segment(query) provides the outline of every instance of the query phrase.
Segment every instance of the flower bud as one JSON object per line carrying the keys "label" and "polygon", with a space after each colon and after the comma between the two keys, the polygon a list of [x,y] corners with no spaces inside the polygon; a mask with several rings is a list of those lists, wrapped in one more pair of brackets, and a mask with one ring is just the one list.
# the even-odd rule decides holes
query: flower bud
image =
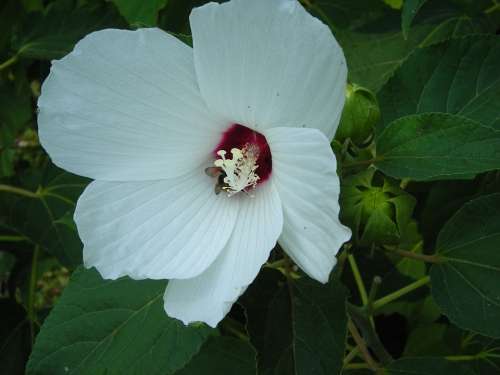
{"label": "flower bud", "polygon": [[373,131],[376,124],[380,118],[380,111],[374,94],[369,90],[355,84],[348,84],[346,88],[346,99],[339,126],[335,138],[342,143],[349,137],[355,145],[360,145],[369,138]]}
{"label": "flower bud", "polygon": [[415,198],[400,188],[397,182],[384,176],[373,168],[364,171],[346,178],[342,183],[341,196],[341,220],[353,230],[353,239],[359,246],[368,246],[372,244],[398,244],[402,234],[410,221],[416,202]]}

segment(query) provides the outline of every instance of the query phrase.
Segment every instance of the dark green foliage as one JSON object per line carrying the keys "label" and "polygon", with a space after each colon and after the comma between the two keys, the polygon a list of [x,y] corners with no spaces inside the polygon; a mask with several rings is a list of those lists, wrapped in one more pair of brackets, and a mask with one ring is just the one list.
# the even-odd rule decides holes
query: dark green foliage
{"label": "dark green foliage", "polygon": [[496,0],[300,0],[305,9],[329,26],[343,49],[349,69],[349,90],[341,127],[333,143],[341,179],[341,220],[353,230],[353,238],[337,253],[338,263],[328,283],[323,285],[302,274],[278,245],[258,276],[215,330],[199,322],[187,326],[166,316],[162,301],[167,281],[121,279],[104,281],[95,269],[82,268],[82,247],[73,218],[76,202],[90,180],[67,173],[52,164],[38,142],[36,118],[41,85],[49,72],[51,60],[66,56],[86,34],[106,28],[160,27],[192,47],[193,43],[188,20],[192,8],[209,2],[205,0],[4,0],[0,2],[0,374],[60,375],[73,374],[106,375],[150,374],[167,375],[340,375],[495,375],[500,373],[500,38],[500,6]]}

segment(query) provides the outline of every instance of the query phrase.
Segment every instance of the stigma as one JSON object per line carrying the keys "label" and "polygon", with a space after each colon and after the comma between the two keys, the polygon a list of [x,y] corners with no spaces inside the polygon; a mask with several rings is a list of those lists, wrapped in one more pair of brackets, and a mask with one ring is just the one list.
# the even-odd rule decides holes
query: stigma
{"label": "stigma", "polygon": [[255,189],[260,178],[256,172],[258,167],[257,162],[259,155],[259,148],[251,144],[246,144],[242,149],[236,148],[231,149],[232,159],[225,158],[227,153],[223,148],[215,153],[220,157],[214,161],[214,165],[221,170],[223,177],[220,189],[226,192],[229,197],[241,192],[247,193],[252,196],[251,191]]}
{"label": "stigma", "polygon": [[221,135],[221,139],[213,150],[214,161],[212,166],[205,169],[206,174],[212,178],[216,178],[215,191],[216,195],[224,191],[230,197],[238,193],[243,192],[253,197],[253,191],[260,185],[269,179],[272,169],[272,160],[270,148],[264,135],[241,124],[231,124]]}

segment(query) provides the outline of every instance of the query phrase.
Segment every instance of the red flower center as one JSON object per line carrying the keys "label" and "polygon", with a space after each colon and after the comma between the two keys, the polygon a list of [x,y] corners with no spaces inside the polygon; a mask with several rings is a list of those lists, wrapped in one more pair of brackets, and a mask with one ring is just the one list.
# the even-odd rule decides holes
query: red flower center
{"label": "red flower center", "polygon": [[215,158],[219,157],[216,153],[221,150],[225,150],[229,154],[232,148],[242,149],[246,147],[255,147],[258,151],[256,165],[258,166],[255,172],[259,176],[258,185],[268,179],[271,173],[272,167],[272,160],[270,148],[264,135],[253,130],[245,126],[238,124],[232,124],[223,134],[221,140],[214,151]]}

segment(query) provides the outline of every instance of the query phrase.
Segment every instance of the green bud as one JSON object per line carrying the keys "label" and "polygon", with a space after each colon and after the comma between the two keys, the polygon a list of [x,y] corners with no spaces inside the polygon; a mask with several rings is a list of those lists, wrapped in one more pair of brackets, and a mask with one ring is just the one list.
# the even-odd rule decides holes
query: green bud
{"label": "green bud", "polygon": [[346,99],[338,129],[335,138],[342,143],[349,137],[355,145],[360,145],[369,138],[373,131],[376,124],[380,118],[380,111],[374,94],[369,90],[355,84],[348,84],[346,88]]}
{"label": "green bud", "polygon": [[397,182],[384,176],[373,168],[364,171],[346,178],[342,183],[341,196],[341,220],[353,230],[353,239],[358,245],[367,246],[374,244],[398,244],[411,218],[416,202],[415,198],[400,188]]}

